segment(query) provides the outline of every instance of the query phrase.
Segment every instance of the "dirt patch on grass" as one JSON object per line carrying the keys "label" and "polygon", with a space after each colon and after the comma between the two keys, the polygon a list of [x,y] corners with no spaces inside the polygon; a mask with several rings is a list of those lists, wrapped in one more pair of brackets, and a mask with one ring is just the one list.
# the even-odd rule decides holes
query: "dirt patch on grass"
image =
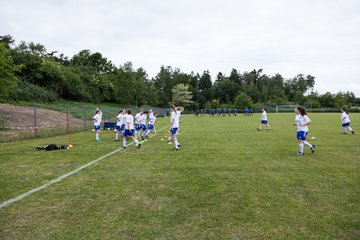
{"label": "dirt patch on grass", "polygon": [[[13,130],[30,129],[34,127],[34,108],[30,107],[16,106],[8,104],[0,104],[0,109],[1,113],[0,116],[0,120],[2,127],[9,130]],[[66,113],[46,109],[40,108],[36,108],[36,115],[37,127],[42,128],[54,127],[59,126],[66,126],[67,120]],[[75,126],[80,126],[84,125],[83,120],[71,117],[71,124]]]}

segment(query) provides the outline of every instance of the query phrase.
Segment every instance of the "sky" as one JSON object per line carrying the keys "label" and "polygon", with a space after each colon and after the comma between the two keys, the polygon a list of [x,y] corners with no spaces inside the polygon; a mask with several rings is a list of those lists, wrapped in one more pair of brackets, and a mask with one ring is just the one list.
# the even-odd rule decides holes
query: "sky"
{"label": "sky", "polygon": [[279,73],[285,78],[291,78],[300,73],[315,76],[315,90],[320,93],[346,91],[352,91],[360,98],[360,0],[229,0],[105,0],[39,0],[35,1],[25,0],[0,0],[0,35],[11,34],[18,43],[22,41],[40,43],[44,45],[48,51],[58,51],[70,57],[84,49],[89,49],[93,52],[99,52],[118,66],[130,60],[135,68],[143,67],[151,78],[159,72],[161,65],[176,67],[187,74],[192,71],[201,73],[205,70],[209,70],[214,80],[219,71],[228,76],[233,68],[241,72],[262,69],[264,74],[271,75]]}

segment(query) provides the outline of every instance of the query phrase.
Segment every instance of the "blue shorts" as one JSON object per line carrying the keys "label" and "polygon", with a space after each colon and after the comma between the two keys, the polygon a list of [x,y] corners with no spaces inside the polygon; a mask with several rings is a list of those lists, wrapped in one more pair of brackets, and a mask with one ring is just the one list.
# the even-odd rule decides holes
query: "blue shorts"
{"label": "blue shorts", "polygon": [[141,129],[140,126],[140,124],[135,124],[135,130],[138,131]]}
{"label": "blue shorts", "polygon": [[144,131],[147,129],[145,124],[141,124],[140,129],[142,129]]}
{"label": "blue shorts", "polygon": [[350,122],[346,123],[341,124],[343,125],[341,126],[346,127],[350,126]]}
{"label": "blue shorts", "polygon": [[178,130],[178,128],[171,128],[170,132],[172,133],[170,134],[176,134]]}
{"label": "blue shorts", "polygon": [[298,140],[302,140],[305,141],[308,134],[308,132],[304,131],[298,131],[297,134],[297,138]]}
{"label": "blue shorts", "polygon": [[117,125],[116,128],[117,131],[122,131],[121,127],[122,129],[122,127]]}
{"label": "blue shorts", "polygon": [[148,130],[153,130],[154,128],[155,127],[151,124],[148,124]]}
{"label": "blue shorts", "polygon": [[261,120],[261,124],[267,124],[269,122],[266,120]]}
{"label": "blue shorts", "polygon": [[123,133],[123,137],[129,137],[134,136],[134,129],[130,130],[129,129],[125,129]]}
{"label": "blue shorts", "polygon": [[98,126],[94,126],[94,129],[97,130],[95,131],[100,130],[100,125]]}

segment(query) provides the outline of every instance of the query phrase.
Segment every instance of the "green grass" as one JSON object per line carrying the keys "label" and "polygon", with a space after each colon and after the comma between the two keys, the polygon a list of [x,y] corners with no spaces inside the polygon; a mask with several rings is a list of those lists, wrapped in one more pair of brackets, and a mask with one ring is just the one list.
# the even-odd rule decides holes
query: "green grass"
{"label": "green grass", "polygon": [[[295,155],[298,150],[293,126],[294,114],[268,114],[272,131],[257,132],[259,114],[252,117],[203,117],[183,116],[179,138],[183,148],[177,152],[172,152],[172,146],[160,140],[168,134],[164,131],[152,138],[138,150],[133,146],[121,151],[58,183],[0,210],[0,238],[5,239],[360,239],[360,114],[351,114],[352,126],[358,135],[340,135],[339,114],[311,114],[310,136],[316,137],[312,142],[318,147],[314,155],[306,148],[306,155],[300,157]],[[67,136],[38,139],[0,144],[0,202],[5,201],[42,184],[116,149],[120,144],[113,141],[114,135],[113,131],[102,131],[102,143],[96,143],[92,131],[73,134],[74,149],[66,151],[43,152],[31,150],[35,146],[52,143],[61,144],[66,143]],[[157,125],[158,129],[167,124],[164,119]]]}

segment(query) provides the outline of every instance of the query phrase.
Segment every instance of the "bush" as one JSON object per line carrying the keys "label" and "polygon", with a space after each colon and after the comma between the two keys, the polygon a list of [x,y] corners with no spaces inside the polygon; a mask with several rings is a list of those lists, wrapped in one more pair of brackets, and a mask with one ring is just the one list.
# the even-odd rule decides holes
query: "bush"
{"label": "bush", "polygon": [[53,102],[58,100],[59,99],[58,95],[54,92],[50,90],[28,82],[22,81],[18,81],[16,87],[15,87],[10,91],[9,98],[10,100],[23,101],[27,101],[46,102]]}

